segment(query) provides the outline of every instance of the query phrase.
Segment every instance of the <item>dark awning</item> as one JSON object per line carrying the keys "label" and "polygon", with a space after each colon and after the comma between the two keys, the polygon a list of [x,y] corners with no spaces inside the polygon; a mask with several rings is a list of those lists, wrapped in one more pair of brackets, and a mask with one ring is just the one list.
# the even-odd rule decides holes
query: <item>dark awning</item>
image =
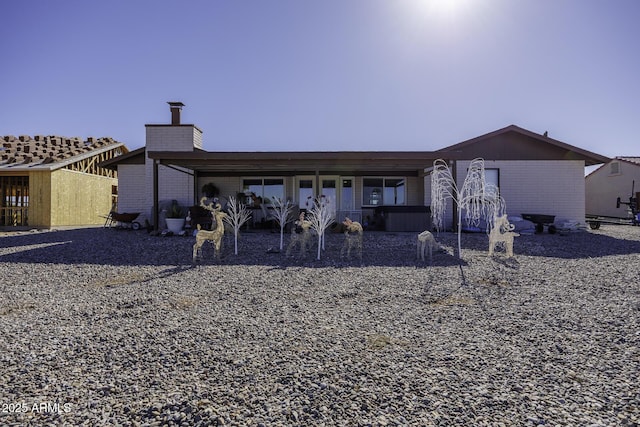
{"label": "dark awning", "polygon": [[212,152],[200,151],[186,152],[150,151],[147,156],[160,164],[181,167],[196,171],[200,174],[233,176],[231,175],[298,175],[303,174],[368,175],[399,175],[416,176],[422,174],[425,168],[431,167],[437,157],[431,152]]}

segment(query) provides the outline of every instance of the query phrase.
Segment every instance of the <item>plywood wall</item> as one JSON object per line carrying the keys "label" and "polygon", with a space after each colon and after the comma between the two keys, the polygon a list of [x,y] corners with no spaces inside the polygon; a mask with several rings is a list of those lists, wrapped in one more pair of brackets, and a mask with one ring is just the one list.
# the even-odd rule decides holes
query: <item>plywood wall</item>
{"label": "plywood wall", "polygon": [[105,217],[111,211],[111,198],[112,186],[117,185],[117,179],[82,173],[63,169],[51,172],[51,217],[50,226],[100,225],[105,223]]}
{"label": "plywood wall", "polygon": [[51,171],[34,171],[29,173],[29,217],[28,222],[30,227],[38,227],[49,228],[52,226],[51,221]]}

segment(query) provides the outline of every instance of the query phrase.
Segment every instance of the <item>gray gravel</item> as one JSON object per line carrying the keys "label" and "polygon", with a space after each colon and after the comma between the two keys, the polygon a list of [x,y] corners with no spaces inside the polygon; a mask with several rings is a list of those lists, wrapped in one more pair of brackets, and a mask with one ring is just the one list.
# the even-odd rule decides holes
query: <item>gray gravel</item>
{"label": "gray gravel", "polygon": [[432,265],[415,260],[414,233],[365,233],[363,260],[339,258],[342,235],[329,234],[320,262],[313,253],[302,259],[266,251],[280,242],[278,233],[243,233],[238,256],[233,255],[231,240],[226,241],[221,262],[213,261],[211,246],[205,247],[203,264],[191,266],[192,237],[152,237],[143,232],[96,228],[2,234],[0,238],[0,425],[137,425],[330,426],[403,425],[432,426],[568,425],[579,426],[637,426],[640,422],[640,227],[602,225],[601,229],[558,235],[525,235],[515,239],[515,258],[487,257],[487,235],[463,234],[463,262],[451,255],[458,236],[444,233],[437,237],[449,253],[436,253]]}

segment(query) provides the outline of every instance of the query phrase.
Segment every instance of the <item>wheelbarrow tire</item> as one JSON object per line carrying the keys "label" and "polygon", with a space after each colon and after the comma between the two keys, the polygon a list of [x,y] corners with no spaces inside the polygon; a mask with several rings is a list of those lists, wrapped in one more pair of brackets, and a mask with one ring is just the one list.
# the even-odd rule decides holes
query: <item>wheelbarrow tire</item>
{"label": "wheelbarrow tire", "polygon": [[139,230],[141,228],[141,224],[138,222],[133,222],[132,225],[132,229],[135,230]]}
{"label": "wheelbarrow tire", "polygon": [[549,225],[548,230],[549,234],[556,234],[557,230],[556,226],[554,225]]}
{"label": "wheelbarrow tire", "polygon": [[589,225],[590,229],[594,230],[598,230],[599,229],[601,224],[600,223],[599,221],[589,221]]}

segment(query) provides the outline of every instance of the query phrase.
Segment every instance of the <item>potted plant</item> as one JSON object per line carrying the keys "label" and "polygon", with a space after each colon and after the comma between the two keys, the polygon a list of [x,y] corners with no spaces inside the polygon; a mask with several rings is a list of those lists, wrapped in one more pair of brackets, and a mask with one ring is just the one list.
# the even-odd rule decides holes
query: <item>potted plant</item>
{"label": "potted plant", "polygon": [[185,221],[183,208],[174,200],[170,208],[166,213],[166,221],[168,230],[177,235],[183,229]]}
{"label": "potted plant", "polygon": [[218,196],[219,194],[219,189],[214,183],[210,182],[205,184],[204,184],[202,188],[202,193],[208,197],[206,198],[213,198]]}

